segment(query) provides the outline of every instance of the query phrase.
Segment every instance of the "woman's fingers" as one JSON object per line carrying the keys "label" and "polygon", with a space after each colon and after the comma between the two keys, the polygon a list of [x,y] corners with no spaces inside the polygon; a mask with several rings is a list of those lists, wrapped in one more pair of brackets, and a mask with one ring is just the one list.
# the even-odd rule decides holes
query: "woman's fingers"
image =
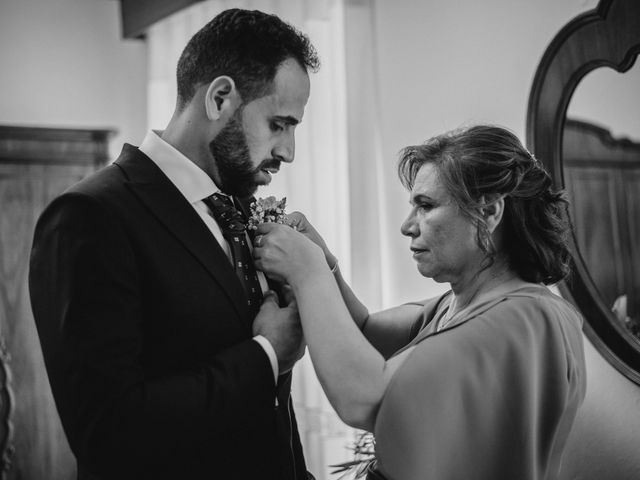
{"label": "woman's fingers", "polygon": [[258,224],[255,231],[256,235],[265,234],[269,233],[271,231],[276,228],[280,227],[281,228],[285,228],[283,225],[271,222],[266,222],[264,223]]}
{"label": "woman's fingers", "polygon": [[294,229],[299,231],[305,229],[307,222],[306,217],[301,212],[295,211],[285,216],[284,223]]}
{"label": "woman's fingers", "polygon": [[289,305],[295,302],[295,296],[293,290],[291,286],[287,284],[283,284],[281,291],[283,296],[283,299],[286,305]]}

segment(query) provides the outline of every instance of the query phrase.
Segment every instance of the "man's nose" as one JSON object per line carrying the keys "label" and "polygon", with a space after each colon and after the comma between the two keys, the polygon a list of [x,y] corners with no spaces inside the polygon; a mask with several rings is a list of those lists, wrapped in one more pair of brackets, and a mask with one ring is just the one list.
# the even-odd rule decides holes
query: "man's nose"
{"label": "man's nose", "polygon": [[280,138],[278,142],[273,149],[272,152],[273,157],[276,158],[282,162],[289,163],[293,162],[295,154],[295,138],[293,132],[291,132],[284,135]]}

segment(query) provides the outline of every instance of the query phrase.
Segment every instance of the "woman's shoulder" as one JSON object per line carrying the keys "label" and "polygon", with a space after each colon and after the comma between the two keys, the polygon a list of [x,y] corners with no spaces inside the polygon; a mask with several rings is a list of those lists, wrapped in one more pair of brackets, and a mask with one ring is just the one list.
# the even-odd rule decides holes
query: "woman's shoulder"
{"label": "woman's shoulder", "polygon": [[528,318],[538,318],[542,317],[549,318],[561,318],[576,324],[580,329],[582,326],[583,318],[579,311],[568,301],[552,291],[549,287],[539,284],[528,283],[504,294],[502,300],[495,305],[495,313],[505,312],[511,314],[515,313]]}
{"label": "woman's shoulder", "polygon": [[[464,316],[450,327],[431,335],[427,329],[419,342],[415,342],[421,349],[434,347],[424,340],[437,337],[438,342],[454,345],[463,344],[465,350],[482,352],[493,351],[497,354],[500,349],[510,349],[514,345],[539,345],[552,341],[565,348],[572,345],[572,350],[577,349],[582,340],[582,315],[567,301],[543,285],[521,282],[496,291],[472,308],[466,311]],[[526,349],[518,347],[523,353]]]}
{"label": "woman's shoulder", "polygon": [[582,327],[583,317],[569,302],[542,285],[530,284],[506,293],[501,300],[468,322],[466,329],[460,329],[459,334],[473,340],[472,350],[479,349],[478,355],[486,355],[485,350],[489,348],[497,358],[508,354],[514,358],[521,358],[523,366],[534,360],[546,365],[563,365],[571,377],[584,377],[584,360]]}
{"label": "woman's shoulder", "polygon": [[412,306],[417,307],[423,310],[427,310],[436,307],[439,303],[445,299],[451,294],[451,289],[439,295],[434,296],[421,300],[407,302],[401,305]]}
{"label": "woman's shoulder", "polygon": [[413,339],[429,324],[430,324],[441,308],[446,305],[450,298],[452,292],[450,290],[438,296],[419,301],[416,301],[405,304],[408,307],[413,307],[419,312],[419,316],[417,320],[414,324],[411,331],[411,339]]}
{"label": "woman's shoulder", "polygon": [[451,289],[439,295],[422,300],[405,303],[403,306],[407,308],[415,308],[416,310],[421,312],[422,322],[420,323],[428,323],[435,313],[444,306],[448,305],[452,294]]}

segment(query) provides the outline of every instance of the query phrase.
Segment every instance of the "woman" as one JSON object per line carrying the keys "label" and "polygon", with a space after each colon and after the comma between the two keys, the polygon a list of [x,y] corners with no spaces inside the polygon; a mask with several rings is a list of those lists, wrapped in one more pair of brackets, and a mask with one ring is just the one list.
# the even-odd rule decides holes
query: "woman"
{"label": "woman", "polygon": [[318,377],[332,405],[347,424],[376,433],[377,473],[389,479],[516,479],[520,480],[556,478],[569,430],[585,394],[585,374],[580,315],[573,307],[541,285],[556,283],[567,275],[570,256],[567,245],[566,203],[561,194],[552,190],[550,176],[511,132],[495,126],[477,126],[435,137],[422,145],[405,148],[401,156],[398,175],[410,192],[411,212],[400,228],[409,241],[420,274],[451,285],[451,290],[439,298],[403,305],[370,315],[340,276],[335,259],[317,233],[299,213],[290,216],[298,231],[280,225],[264,224],[259,227],[255,253],[256,265],[272,277],[290,283],[297,301],[303,330]]}

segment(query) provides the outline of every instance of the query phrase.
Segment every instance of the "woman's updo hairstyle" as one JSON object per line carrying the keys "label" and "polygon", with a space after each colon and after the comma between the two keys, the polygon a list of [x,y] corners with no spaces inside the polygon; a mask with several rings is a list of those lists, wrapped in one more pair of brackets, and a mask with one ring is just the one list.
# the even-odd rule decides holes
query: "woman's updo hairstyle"
{"label": "woman's updo hairstyle", "polygon": [[407,189],[411,189],[420,168],[427,163],[433,163],[443,184],[463,213],[473,220],[478,228],[477,244],[486,253],[490,265],[498,253],[490,238],[482,209],[504,194],[505,208],[502,220],[503,236],[502,247],[510,265],[524,280],[537,283],[552,284],[566,277],[569,273],[570,253],[568,245],[569,225],[567,214],[567,201],[562,190],[553,190],[551,178],[540,162],[524,147],[516,135],[504,128],[490,125],[479,125],[448,132],[432,138],[421,145],[405,147],[401,152],[398,168],[399,179]]}

